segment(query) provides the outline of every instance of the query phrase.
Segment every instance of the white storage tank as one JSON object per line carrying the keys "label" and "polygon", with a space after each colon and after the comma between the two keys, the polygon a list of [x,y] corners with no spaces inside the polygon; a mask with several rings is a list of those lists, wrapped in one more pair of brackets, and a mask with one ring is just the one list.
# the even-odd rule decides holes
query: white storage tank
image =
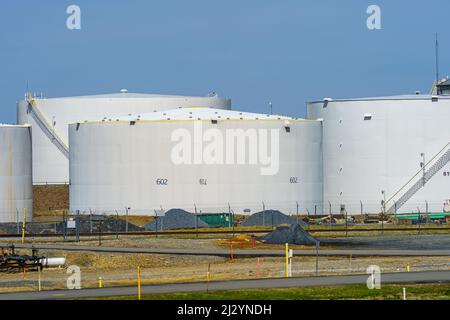
{"label": "white storage tank", "polygon": [[26,211],[27,222],[32,220],[32,159],[31,130],[30,126],[6,125],[0,124],[0,219],[0,223],[6,223],[22,221],[24,209]]}
{"label": "white storage tank", "polygon": [[197,106],[224,109],[231,109],[231,100],[219,97],[215,92],[203,97],[129,93],[125,88],[120,93],[112,94],[87,96],[56,98],[49,99],[27,95],[25,99],[18,102],[18,124],[31,124],[33,132],[33,184],[61,184],[68,183],[69,179],[68,148],[68,124],[87,120],[108,119],[114,119],[131,114],[158,111],[177,108]]}
{"label": "white storage tank", "polygon": [[322,211],[321,152],[321,122],[279,116],[206,108],[186,108],[161,112],[141,114],[109,120],[71,124],[69,130],[70,154],[70,211],[123,213],[127,210],[133,215],[152,215],[156,212],[179,208],[192,212],[212,213],[232,211],[241,214],[249,214],[266,209],[276,209],[288,214],[311,213]]}
{"label": "white storage tank", "polygon": [[346,210],[350,214],[390,212],[409,213],[442,212],[446,200],[450,199],[450,97],[443,95],[416,95],[343,100],[325,99],[321,101],[307,103],[308,119],[323,119],[323,153],[324,203],[325,213],[340,213]]}

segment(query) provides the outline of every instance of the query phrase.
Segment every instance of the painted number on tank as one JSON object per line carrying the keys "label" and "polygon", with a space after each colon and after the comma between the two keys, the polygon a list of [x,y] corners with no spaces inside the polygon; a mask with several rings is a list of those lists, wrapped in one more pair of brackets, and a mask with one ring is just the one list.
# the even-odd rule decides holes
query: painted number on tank
{"label": "painted number on tank", "polygon": [[450,177],[450,172],[446,171],[447,172],[443,172],[443,175],[446,177]]}
{"label": "painted number on tank", "polygon": [[199,184],[202,185],[207,185],[207,179],[199,179]]}
{"label": "painted number on tank", "polygon": [[168,179],[162,179],[164,178],[160,179],[162,178],[156,180],[156,182],[157,185],[168,185]]}
{"label": "painted number on tank", "polygon": [[299,177],[290,177],[290,183],[293,184],[297,184],[299,179],[297,178]]}

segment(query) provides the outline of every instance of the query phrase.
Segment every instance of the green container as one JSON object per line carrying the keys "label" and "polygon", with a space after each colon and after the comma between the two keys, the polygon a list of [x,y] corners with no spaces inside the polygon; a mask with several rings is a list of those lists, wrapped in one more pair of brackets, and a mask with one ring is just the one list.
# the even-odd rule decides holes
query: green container
{"label": "green container", "polygon": [[220,214],[202,214],[198,215],[199,219],[208,224],[209,226],[214,227],[229,227],[231,226],[230,219],[230,214],[228,213],[224,213]]}
{"label": "green container", "polygon": [[[419,219],[421,217],[426,217],[426,214],[398,214],[394,216],[400,219],[415,220]],[[444,213],[429,213],[428,216],[429,219],[442,219],[448,217],[446,216],[450,216],[450,213],[446,213],[442,212]]]}

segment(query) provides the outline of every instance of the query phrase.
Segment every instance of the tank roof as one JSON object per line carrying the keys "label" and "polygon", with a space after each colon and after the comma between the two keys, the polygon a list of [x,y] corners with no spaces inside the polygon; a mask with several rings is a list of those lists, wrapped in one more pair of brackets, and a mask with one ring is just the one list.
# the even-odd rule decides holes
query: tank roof
{"label": "tank roof", "polygon": [[141,121],[173,121],[206,120],[279,120],[312,121],[316,121],[314,120],[298,119],[287,116],[263,114],[239,111],[218,109],[203,107],[187,107],[185,108],[180,108],[163,111],[157,111],[149,113],[135,114],[130,114],[126,116],[112,118],[106,117],[97,121],[85,121],[85,123],[113,122],[120,121],[118,122]]}
{"label": "tank roof", "polygon": [[[325,100],[329,102],[343,102],[350,101],[348,102],[355,101],[384,101],[391,100],[395,101],[396,100],[431,100],[436,95],[424,94],[411,94],[409,95],[398,95],[388,96],[372,97],[360,98],[338,99],[334,99],[330,98],[319,100],[309,101],[306,103],[321,103]],[[450,99],[450,97],[448,96],[438,95],[439,99]]]}
{"label": "tank roof", "polygon": [[46,98],[42,98],[37,96],[33,98],[37,100],[42,99],[54,100],[59,99],[131,99],[129,98],[135,99],[158,98],[176,98],[181,99],[186,98],[184,99],[191,98],[213,98],[220,99],[219,95],[201,96],[195,96],[177,95],[163,94],[141,93],[134,93],[126,91],[122,91],[117,93],[111,93],[91,95],[74,96],[62,97]]}
{"label": "tank roof", "polygon": [[32,126],[28,124],[23,125],[11,124],[6,124],[0,123],[0,127],[18,128],[27,128]]}

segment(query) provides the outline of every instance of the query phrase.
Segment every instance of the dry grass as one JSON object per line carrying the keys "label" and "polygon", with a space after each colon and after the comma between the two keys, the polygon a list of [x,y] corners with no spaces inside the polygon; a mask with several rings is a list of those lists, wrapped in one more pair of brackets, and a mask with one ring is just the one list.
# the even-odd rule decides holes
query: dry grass
{"label": "dry grass", "polygon": [[33,212],[38,215],[47,213],[51,210],[68,210],[69,206],[69,185],[33,185]]}
{"label": "dry grass", "polygon": [[[137,226],[142,227],[148,223],[149,223],[154,220],[154,217],[152,216],[139,216],[129,215],[128,218],[128,222]],[[126,220],[126,217],[122,216],[119,216],[120,219],[125,220]]]}

